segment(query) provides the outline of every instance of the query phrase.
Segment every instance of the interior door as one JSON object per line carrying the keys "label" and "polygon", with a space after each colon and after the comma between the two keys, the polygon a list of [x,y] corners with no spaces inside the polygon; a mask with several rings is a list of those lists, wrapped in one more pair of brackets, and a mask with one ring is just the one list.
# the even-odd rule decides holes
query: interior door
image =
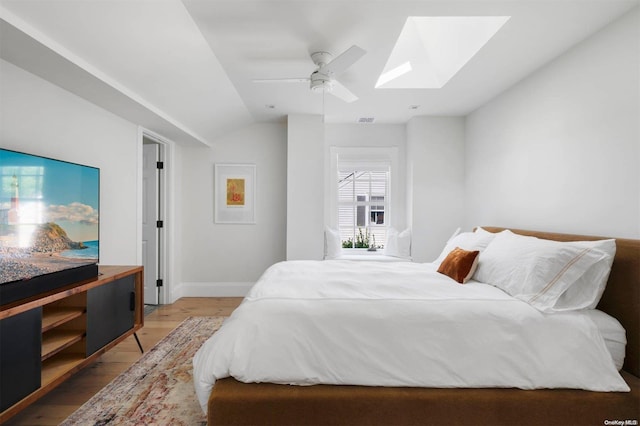
{"label": "interior door", "polygon": [[143,144],[143,183],[142,187],[143,203],[142,225],[143,223],[142,251],[144,271],[144,304],[158,304],[158,289],[156,284],[158,277],[158,232],[157,221],[159,217],[159,204],[158,200],[159,180],[159,175],[157,165],[159,158],[159,144]]}

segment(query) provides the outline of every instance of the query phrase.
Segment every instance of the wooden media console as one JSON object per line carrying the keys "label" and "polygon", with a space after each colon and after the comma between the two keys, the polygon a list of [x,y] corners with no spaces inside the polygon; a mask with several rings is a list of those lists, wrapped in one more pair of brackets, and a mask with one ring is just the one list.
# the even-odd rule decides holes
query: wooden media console
{"label": "wooden media console", "polygon": [[76,372],[90,364],[101,355],[143,327],[144,316],[143,279],[143,266],[99,266],[99,277],[70,285],[35,296],[0,306],[0,424],[4,422],[53,389]]}

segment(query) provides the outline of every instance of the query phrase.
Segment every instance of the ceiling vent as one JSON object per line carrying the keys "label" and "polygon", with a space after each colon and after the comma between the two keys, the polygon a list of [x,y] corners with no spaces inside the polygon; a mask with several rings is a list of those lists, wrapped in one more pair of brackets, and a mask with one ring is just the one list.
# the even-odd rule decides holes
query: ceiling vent
{"label": "ceiling vent", "polygon": [[357,121],[358,123],[362,123],[369,124],[374,122],[375,118],[373,117],[359,117]]}

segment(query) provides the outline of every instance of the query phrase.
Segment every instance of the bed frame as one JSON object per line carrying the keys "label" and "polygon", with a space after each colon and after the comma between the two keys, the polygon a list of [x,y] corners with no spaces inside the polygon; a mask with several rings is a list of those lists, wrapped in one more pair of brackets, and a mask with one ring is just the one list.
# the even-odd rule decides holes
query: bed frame
{"label": "bed frame", "polygon": [[[640,418],[640,269],[640,240],[616,239],[617,250],[607,287],[598,308],[618,319],[627,331],[626,359],[621,374],[632,390],[628,393],[609,393],[564,389],[525,390],[515,389],[452,389],[375,387],[319,385],[305,387],[270,384],[241,383],[232,378],[222,379],[216,382],[208,402],[208,425],[428,425],[606,425],[605,421],[622,421],[618,424],[637,425]],[[592,240],[604,238],[510,229],[519,234],[559,241]],[[490,232],[499,232],[505,228],[483,227]]]}

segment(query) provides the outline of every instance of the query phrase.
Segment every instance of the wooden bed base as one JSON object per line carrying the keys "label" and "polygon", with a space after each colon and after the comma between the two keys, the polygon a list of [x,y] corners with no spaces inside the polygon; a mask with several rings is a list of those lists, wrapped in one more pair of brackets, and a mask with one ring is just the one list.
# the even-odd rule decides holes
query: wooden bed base
{"label": "wooden bed base", "polygon": [[[628,393],[606,393],[564,389],[534,390],[506,389],[460,389],[404,388],[318,385],[305,387],[270,384],[247,384],[228,378],[217,381],[208,401],[208,425],[425,425],[604,425],[608,424],[637,425],[640,418],[640,341],[640,240],[616,239],[617,251],[608,284],[598,308],[617,318],[627,331],[627,346],[623,377],[632,390]],[[596,237],[517,230],[511,229],[516,233],[559,241],[594,240],[603,238]],[[487,231],[498,232],[505,228],[485,227]]]}

